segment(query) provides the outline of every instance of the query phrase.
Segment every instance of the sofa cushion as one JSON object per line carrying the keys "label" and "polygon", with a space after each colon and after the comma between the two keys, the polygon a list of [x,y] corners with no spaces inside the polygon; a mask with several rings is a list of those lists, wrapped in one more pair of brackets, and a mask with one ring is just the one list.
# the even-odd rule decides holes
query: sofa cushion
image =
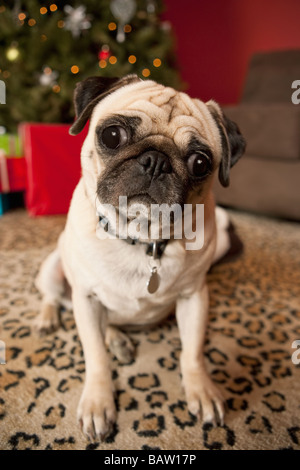
{"label": "sofa cushion", "polygon": [[237,165],[232,168],[230,176],[230,186],[224,189],[216,178],[214,188],[216,203],[237,208],[280,217],[288,218],[300,221],[300,194],[299,190],[300,172],[300,161],[285,161],[274,160],[272,163],[264,159],[259,159],[250,155],[244,155],[240,160]]}
{"label": "sofa cushion", "polygon": [[242,104],[235,106],[224,106],[223,111],[228,117],[237,123],[247,142],[246,154],[269,159],[300,160],[300,105],[278,103],[276,104]]}
{"label": "sofa cushion", "polygon": [[241,102],[246,103],[272,103],[281,102],[290,103],[292,92],[291,86],[293,81],[300,78],[300,48],[293,50],[286,50],[258,53],[253,56],[250,63],[246,81],[243,92]]}

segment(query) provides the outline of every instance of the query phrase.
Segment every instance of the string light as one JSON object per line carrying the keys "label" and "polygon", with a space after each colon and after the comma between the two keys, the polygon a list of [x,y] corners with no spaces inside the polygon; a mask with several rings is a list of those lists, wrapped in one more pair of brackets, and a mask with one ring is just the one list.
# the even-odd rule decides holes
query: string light
{"label": "string light", "polygon": [[63,28],[65,24],[63,20],[59,20],[57,23],[57,25],[59,28]]}
{"label": "string light", "polygon": [[32,27],[33,26],[36,24],[36,20],[32,19],[29,19],[28,21],[28,25]]}
{"label": "string light", "polygon": [[25,20],[26,16],[26,14],[25,13],[21,13],[18,15],[18,19],[21,21]]}
{"label": "string light", "polygon": [[51,9],[49,10],[53,12],[56,11],[58,8],[56,4],[51,4],[49,8]]}
{"label": "string light", "polygon": [[18,59],[20,53],[18,49],[16,44],[13,44],[7,51],[6,56],[8,60],[12,62]]}
{"label": "string light", "polygon": [[116,64],[117,60],[117,57],[113,56],[112,55],[109,59],[110,64],[112,64],[112,65]]}
{"label": "string light", "polygon": [[128,62],[131,64],[134,64],[135,63],[137,59],[136,60],[136,56],[132,55],[131,54],[128,58]]}
{"label": "string light", "polygon": [[105,68],[107,65],[107,61],[103,59],[99,61],[99,67],[101,68]]}
{"label": "string light", "polygon": [[151,72],[150,71],[148,68],[144,68],[142,71],[142,75],[145,77],[149,77]]}
{"label": "string light", "polygon": [[40,7],[40,14],[44,15],[45,14],[46,14],[48,10],[47,9],[46,7],[42,7],[41,9]]}
{"label": "string light", "polygon": [[133,30],[132,29],[131,25],[127,24],[124,26],[124,31],[125,33],[129,33]]}
{"label": "string light", "polygon": [[54,85],[52,88],[53,92],[55,93],[59,93],[61,89],[62,88],[58,85]]}
{"label": "string light", "polygon": [[71,68],[71,72],[74,74],[77,74],[79,71],[79,67],[77,65],[73,65]]}
{"label": "string light", "polygon": [[111,31],[113,31],[117,29],[117,27],[116,23],[112,22],[110,22],[108,26],[108,29]]}
{"label": "string light", "polygon": [[159,58],[157,58],[153,60],[153,65],[156,67],[160,67],[162,62],[161,61]]}

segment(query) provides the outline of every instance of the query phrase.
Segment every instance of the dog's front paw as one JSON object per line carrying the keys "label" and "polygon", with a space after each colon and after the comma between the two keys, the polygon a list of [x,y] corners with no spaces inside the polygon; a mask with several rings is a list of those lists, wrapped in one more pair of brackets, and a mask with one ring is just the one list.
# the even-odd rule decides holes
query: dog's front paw
{"label": "dog's front paw", "polygon": [[223,398],[220,392],[206,373],[207,372],[199,371],[186,373],[184,377],[184,386],[186,394],[188,409],[190,413],[196,416],[205,423],[211,423],[215,426],[224,424],[224,417],[225,411],[223,402]]}
{"label": "dog's front paw", "polygon": [[102,441],[112,432],[114,424],[116,420],[116,411],[113,394],[111,390],[106,390],[105,384],[101,386],[85,386],[83,393],[80,400],[77,412],[77,418],[80,426],[83,432],[89,440],[93,441],[98,440]]}

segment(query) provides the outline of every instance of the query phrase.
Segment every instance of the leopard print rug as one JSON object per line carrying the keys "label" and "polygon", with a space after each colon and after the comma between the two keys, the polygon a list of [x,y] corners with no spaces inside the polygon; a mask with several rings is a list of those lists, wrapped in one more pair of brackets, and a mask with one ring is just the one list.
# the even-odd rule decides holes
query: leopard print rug
{"label": "leopard print rug", "polygon": [[300,253],[299,249],[300,229],[299,224],[231,211],[230,215],[245,246],[243,255],[237,259],[215,266],[209,274],[210,304],[210,320],[205,349],[207,367],[213,379],[223,392],[227,407],[225,425],[216,428],[198,421],[187,411],[185,397],[180,385],[179,359],[181,347],[175,319],[171,317],[160,327],[149,331],[130,334],[138,353],[130,364],[122,365],[111,355],[112,372],[115,385],[118,420],[113,431],[106,441],[93,443],[87,441],[76,424],[76,409],[83,385],[85,369],[81,346],[72,314],[69,310],[62,313],[62,329],[44,338],[37,337],[33,330],[33,320],[38,313],[41,300],[33,281],[42,260],[53,247],[65,221],[64,216],[30,219],[24,210],[5,214],[0,220],[0,343],[6,346],[5,363],[0,364],[0,448],[9,450],[18,449],[84,449],[129,450],[150,449],[173,450],[230,449],[300,449],[300,364],[300,353],[291,344],[300,337]]}

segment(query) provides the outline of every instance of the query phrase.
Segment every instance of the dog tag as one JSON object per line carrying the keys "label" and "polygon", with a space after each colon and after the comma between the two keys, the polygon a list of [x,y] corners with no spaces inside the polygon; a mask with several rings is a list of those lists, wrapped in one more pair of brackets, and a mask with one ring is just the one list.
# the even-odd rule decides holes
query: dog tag
{"label": "dog tag", "polygon": [[149,293],[152,294],[156,292],[159,286],[160,280],[160,278],[157,272],[157,267],[153,267],[151,270],[151,274],[147,284],[147,288]]}

